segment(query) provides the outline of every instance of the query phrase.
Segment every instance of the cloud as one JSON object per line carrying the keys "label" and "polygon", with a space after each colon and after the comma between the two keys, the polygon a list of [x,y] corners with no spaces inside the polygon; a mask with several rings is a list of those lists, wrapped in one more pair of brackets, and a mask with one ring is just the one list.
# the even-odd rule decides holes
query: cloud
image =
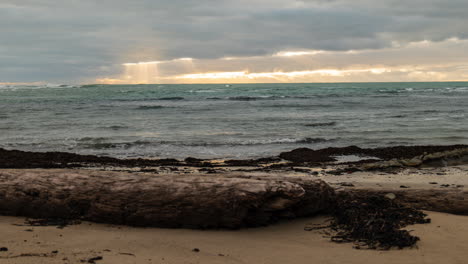
{"label": "cloud", "polygon": [[435,81],[468,80],[468,55],[465,51],[468,47],[468,40],[460,40],[454,38],[439,42],[423,41],[410,43],[389,48],[345,51],[317,51],[313,50],[293,51],[285,51],[274,54],[261,56],[231,57],[216,59],[188,59],[126,64],[125,73],[112,79],[101,79],[101,83],[209,83],[281,82],[330,82],[373,81]]}
{"label": "cloud", "polygon": [[[320,50],[339,53],[351,50],[360,51],[375,50],[359,58],[362,64],[374,64],[378,53],[393,49],[393,55],[385,57],[386,64],[400,64],[407,59],[407,55],[396,47],[405,47],[410,43],[426,40],[433,44],[455,38],[462,40],[468,37],[466,26],[468,19],[464,13],[468,8],[468,2],[463,0],[417,0],[413,1],[391,0],[382,1],[360,0],[241,0],[237,1],[187,0],[141,0],[129,1],[119,0],[83,1],[23,0],[3,0],[0,6],[0,81],[30,81],[83,82],[118,75],[122,63],[143,61],[168,60],[184,57],[191,57],[205,62],[213,67],[217,67],[221,70],[228,67],[216,60],[225,57],[263,57],[285,51]],[[324,60],[316,61],[309,57],[308,61],[298,59],[285,61],[278,58],[269,60],[270,66],[306,70],[310,67],[326,68],[331,63]],[[260,68],[266,60],[235,61],[236,71],[245,67]],[[449,59],[436,55],[442,65]],[[350,61],[347,67],[355,64]],[[345,58],[353,59],[352,55]]]}

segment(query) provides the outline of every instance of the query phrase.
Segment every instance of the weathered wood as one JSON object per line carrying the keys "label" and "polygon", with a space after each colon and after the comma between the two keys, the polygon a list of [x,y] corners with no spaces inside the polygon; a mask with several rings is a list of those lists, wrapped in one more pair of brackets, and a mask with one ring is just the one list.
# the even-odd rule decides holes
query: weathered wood
{"label": "weathered wood", "polygon": [[122,172],[112,172],[85,170],[48,169],[50,170],[0,170],[0,214],[41,218],[75,218],[98,222],[143,226],[203,228],[234,228],[263,225],[273,222],[281,218],[309,215],[327,210],[333,205],[334,193],[333,189],[321,180],[305,179],[292,179],[277,177],[273,179],[257,178],[228,177],[212,175],[187,176],[183,175],[134,174]]}

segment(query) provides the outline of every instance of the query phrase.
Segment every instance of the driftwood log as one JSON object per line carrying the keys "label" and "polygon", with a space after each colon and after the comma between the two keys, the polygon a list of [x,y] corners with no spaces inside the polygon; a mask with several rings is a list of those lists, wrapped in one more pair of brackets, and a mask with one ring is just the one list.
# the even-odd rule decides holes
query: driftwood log
{"label": "driftwood log", "polygon": [[139,226],[200,228],[236,228],[269,224],[279,219],[310,215],[325,211],[334,205],[335,194],[332,188],[322,180],[279,178],[269,179],[261,178],[223,177],[210,174],[199,176],[143,174],[86,170],[53,169],[43,170],[12,170],[0,170],[0,214],[38,218],[53,218],[80,219],[98,222]]}

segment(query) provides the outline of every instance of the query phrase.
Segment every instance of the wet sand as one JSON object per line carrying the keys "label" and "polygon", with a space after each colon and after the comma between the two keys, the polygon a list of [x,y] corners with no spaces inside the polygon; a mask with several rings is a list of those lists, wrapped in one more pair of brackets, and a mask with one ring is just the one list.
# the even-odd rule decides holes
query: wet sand
{"label": "wet sand", "polygon": [[[79,225],[68,226],[63,229],[47,227],[14,226],[24,222],[24,218],[10,217],[0,217],[0,247],[7,247],[8,251],[0,251],[0,263],[22,264],[87,263],[89,259],[100,256],[103,260],[95,260],[96,263],[122,264],[129,263],[266,263],[270,264],[297,263],[424,263],[465,263],[468,258],[468,248],[466,244],[468,235],[468,216],[459,216],[441,213],[428,212],[432,220],[431,224],[409,226],[421,239],[417,248],[385,251],[352,249],[352,244],[338,244],[330,242],[320,231],[303,231],[304,226],[313,223],[323,223],[327,218],[323,216],[301,219],[281,223],[267,227],[231,231],[142,228],[136,228],[98,224],[85,222]],[[200,252],[193,251],[196,247]]]}
{"label": "wet sand", "polygon": [[407,168],[390,172],[376,171],[360,171],[347,174],[335,175],[324,173],[319,174],[317,177],[325,181],[337,189],[349,188],[351,186],[345,186],[352,184],[355,188],[368,189],[420,189],[449,190],[468,191],[468,165],[460,165],[454,166],[431,168]]}

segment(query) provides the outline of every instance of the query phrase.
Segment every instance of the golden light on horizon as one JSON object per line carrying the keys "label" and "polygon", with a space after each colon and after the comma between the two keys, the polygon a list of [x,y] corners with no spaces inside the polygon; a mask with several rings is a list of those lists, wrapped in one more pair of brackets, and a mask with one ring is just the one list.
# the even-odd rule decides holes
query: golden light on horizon
{"label": "golden light on horizon", "polygon": [[314,55],[322,53],[324,53],[324,51],[317,50],[315,51],[285,51],[279,52],[275,54],[274,55],[274,56],[285,57],[291,57],[309,55]]}
{"label": "golden light on horizon", "polygon": [[[115,83],[119,81],[123,83],[175,83],[206,82],[206,83],[221,82],[284,82],[307,81],[306,78],[310,76],[310,81],[327,81],[319,77],[335,77],[340,78],[358,73],[379,74],[392,71],[382,67],[378,68],[352,69],[326,68],[309,70],[309,69],[290,71],[280,68],[273,71],[261,71],[259,70],[253,71],[247,67],[241,70],[227,71],[210,71],[207,66],[211,66],[211,68],[236,68],[234,65],[240,66],[267,59],[277,59],[295,61],[300,60],[304,61],[311,60],[313,56],[317,55],[328,54],[328,52],[321,50],[285,50],[273,54],[262,56],[238,57],[224,57],[216,59],[196,59],[188,57],[184,57],[167,60],[162,60],[122,63],[125,68],[124,73],[120,78],[103,78],[98,80],[102,83]],[[164,72],[160,74],[160,69],[170,69],[170,75]],[[195,63],[202,67],[199,69],[195,68]]]}
{"label": "golden light on horizon", "polygon": [[123,63],[122,66],[124,66],[124,74],[121,78],[123,79],[104,78],[96,80],[101,83],[115,84],[119,82],[122,83],[139,84],[143,84],[158,83],[160,79],[158,65],[161,64],[176,62],[177,63],[181,63],[186,67],[193,69],[193,58],[187,57],[183,57],[170,60],[156,61],[139,62],[133,63]]}
{"label": "golden light on horizon", "polygon": [[[425,74],[426,72],[415,69],[408,69],[406,68],[396,69],[381,67],[377,68],[351,69],[325,69],[294,71],[253,72],[247,70],[239,71],[215,72],[206,72],[182,74],[178,75],[158,76],[158,63],[136,63],[134,64],[125,64],[126,70],[123,78],[118,79],[108,78],[97,79],[98,83],[109,84],[125,83],[132,84],[171,83],[226,83],[271,82],[301,82],[311,80],[311,82],[318,82],[327,81],[333,77],[339,78],[345,82],[347,77],[359,74],[372,75],[381,75],[387,73],[411,73],[416,75]],[[435,75],[431,72],[427,74]]]}
{"label": "golden light on horizon", "polygon": [[[96,81],[100,83],[126,83],[130,84],[143,83],[252,83],[263,82],[267,83],[280,82],[377,82],[400,81],[463,81],[468,79],[466,61],[463,55],[459,53],[460,47],[468,47],[468,40],[461,40],[454,38],[441,42],[419,41],[405,44],[397,43],[390,47],[381,49],[331,51],[323,50],[285,50],[264,55],[236,57],[228,56],[216,58],[197,58],[183,57],[164,60],[153,60],[123,63],[123,73],[119,76],[104,76]],[[452,62],[440,63],[446,57],[436,56],[429,58],[425,55],[429,52],[435,54],[451,53]],[[402,59],[397,58],[395,54],[403,54]]]}
{"label": "golden light on horizon", "polygon": [[183,58],[179,58],[172,61],[191,61],[194,59],[189,57],[185,57]]}
{"label": "golden light on horizon", "polygon": [[372,68],[368,69],[353,69],[347,70],[329,69],[298,71],[285,72],[281,71],[271,72],[250,72],[246,71],[230,72],[215,72],[203,73],[187,74],[173,77],[176,79],[231,79],[244,78],[253,80],[260,78],[270,78],[275,79],[301,77],[310,75],[331,76],[344,76],[348,74],[357,73],[364,73],[381,74],[391,70],[383,68]]}
{"label": "golden light on horizon", "polygon": [[122,78],[130,83],[146,84],[150,83],[154,83],[158,82],[158,63],[160,62],[154,61],[156,62],[131,63],[127,63],[123,64],[125,68],[124,78]]}

